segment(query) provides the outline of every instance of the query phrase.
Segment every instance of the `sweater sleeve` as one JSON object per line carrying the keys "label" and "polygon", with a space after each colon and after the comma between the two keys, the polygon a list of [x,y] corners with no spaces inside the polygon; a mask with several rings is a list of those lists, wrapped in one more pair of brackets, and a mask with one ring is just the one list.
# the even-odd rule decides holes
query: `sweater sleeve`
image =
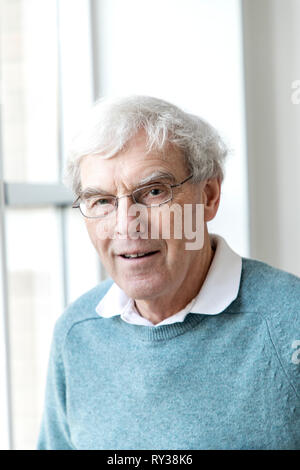
{"label": "sweater sleeve", "polygon": [[45,401],[42,420],[38,439],[37,450],[69,450],[74,449],[71,440],[67,417],[66,400],[66,384],[64,366],[62,356],[59,351],[58,342],[58,335],[54,332],[50,354],[46,387]]}
{"label": "sweater sleeve", "polygon": [[300,304],[300,279],[286,272],[274,286],[273,298],[277,289],[279,299],[277,303],[273,300],[273,305],[272,311],[267,317],[267,321],[270,338],[279,362],[284,371],[289,382],[298,398],[300,399]]}

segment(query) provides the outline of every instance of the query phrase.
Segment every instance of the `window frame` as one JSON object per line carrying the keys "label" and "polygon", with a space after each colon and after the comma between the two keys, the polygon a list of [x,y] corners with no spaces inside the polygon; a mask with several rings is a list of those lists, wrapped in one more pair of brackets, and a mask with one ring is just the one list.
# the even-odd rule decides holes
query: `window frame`
{"label": "window frame", "polygon": [[[1,344],[0,355],[0,396],[4,398],[0,404],[0,414],[3,418],[0,422],[0,449],[7,450],[14,450],[14,427],[12,399],[12,391],[10,345],[9,309],[7,252],[6,215],[7,208],[16,208],[29,209],[37,207],[51,207],[59,211],[60,269],[63,281],[63,295],[64,307],[69,303],[69,287],[67,255],[66,211],[71,205],[74,199],[73,193],[62,184],[64,153],[65,108],[64,94],[67,84],[67,80],[64,76],[61,46],[61,29],[63,25],[63,15],[66,15],[66,3],[62,4],[57,0],[57,13],[58,34],[56,38],[56,43],[58,58],[58,139],[57,146],[58,150],[57,154],[59,169],[58,180],[57,184],[35,183],[14,183],[5,181],[3,171],[3,160],[5,156],[3,152],[2,124],[2,110],[0,106],[0,340]],[[95,68],[93,64],[95,53],[93,47],[94,30],[96,26],[93,20],[94,1],[90,0],[72,1],[72,11],[76,8],[80,11],[85,10],[85,23],[80,29],[80,34],[84,35],[84,46],[81,58],[78,53],[78,61],[82,60],[86,65],[88,55],[89,70],[85,70],[92,89],[84,94],[84,100],[88,108],[95,99]],[[102,268],[99,260],[98,281],[102,280]]]}

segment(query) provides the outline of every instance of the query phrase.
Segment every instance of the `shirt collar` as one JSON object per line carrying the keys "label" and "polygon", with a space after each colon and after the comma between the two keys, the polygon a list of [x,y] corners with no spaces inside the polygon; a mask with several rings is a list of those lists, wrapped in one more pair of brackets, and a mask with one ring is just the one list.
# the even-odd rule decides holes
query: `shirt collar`
{"label": "shirt collar", "polygon": [[[213,234],[209,234],[212,245],[215,249],[215,254],[204,282],[197,296],[183,309],[179,312],[167,318],[155,326],[159,326],[176,322],[183,321],[188,313],[193,313],[211,315],[215,315],[220,313],[228,307],[238,295],[242,268],[242,258],[232,250],[221,236]],[[100,316],[108,318],[119,314],[125,322],[147,326],[154,326],[149,320],[141,316],[135,307],[133,299],[129,298],[121,288],[115,283],[114,283],[96,307],[96,311]]]}

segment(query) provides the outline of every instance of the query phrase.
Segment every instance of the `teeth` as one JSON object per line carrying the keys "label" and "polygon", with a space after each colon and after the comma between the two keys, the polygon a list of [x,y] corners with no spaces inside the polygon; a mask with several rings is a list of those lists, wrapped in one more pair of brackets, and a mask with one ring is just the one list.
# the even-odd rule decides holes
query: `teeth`
{"label": "teeth", "polygon": [[140,253],[140,254],[124,255],[126,258],[135,258],[140,257],[145,255],[147,253]]}

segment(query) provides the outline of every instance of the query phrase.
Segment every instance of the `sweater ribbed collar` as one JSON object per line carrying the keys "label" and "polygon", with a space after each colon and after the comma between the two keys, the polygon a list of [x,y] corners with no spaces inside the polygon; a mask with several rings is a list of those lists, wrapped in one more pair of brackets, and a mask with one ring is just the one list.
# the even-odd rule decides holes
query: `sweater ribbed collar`
{"label": "sweater ribbed collar", "polygon": [[205,317],[204,315],[194,314],[189,313],[185,318],[184,321],[170,324],[146,326],[143,326],[135,324],[131,324],[125,321],[124,322],[120,316],[114,316],[113,320],[115,323],[114,327],[121,330],[122,333],[128,337],[133,337],[134,341],[139,340],[146,342],[158,342],[172,339],[189,331],[198,326]]}

